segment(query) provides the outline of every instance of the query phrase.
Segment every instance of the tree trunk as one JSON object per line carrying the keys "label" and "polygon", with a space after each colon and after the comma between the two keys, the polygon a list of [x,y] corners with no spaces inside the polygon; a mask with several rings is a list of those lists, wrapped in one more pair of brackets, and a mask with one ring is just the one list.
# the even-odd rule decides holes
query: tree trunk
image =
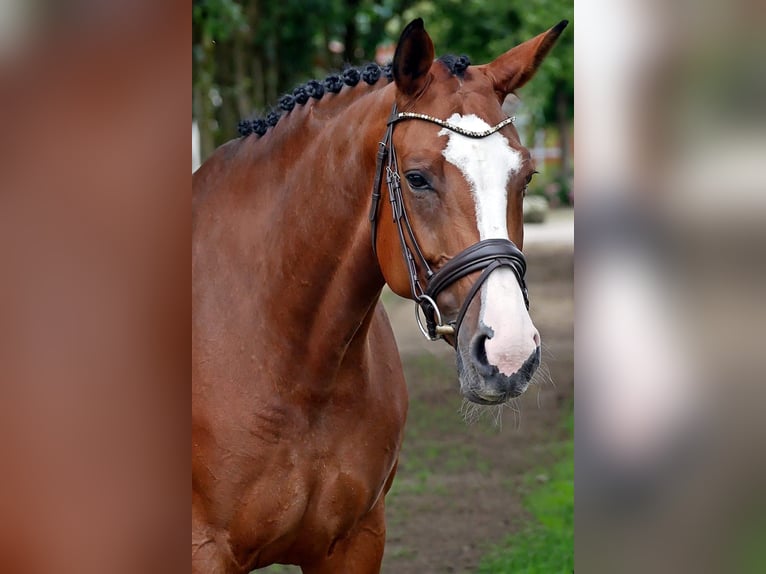
{"label": "tree trunk", "polygon": [[356,14],[361,0],[347,0],[346,7],[346,24],[344,40],[344,57],[346,62],[351,63],[357,63],[356,50],[358,39],[358,32],[356,22]]}
{"label": "tree trunk", "polygon": [[233,40],[219,40],[216,45],[216,57],[217,65],[215,82],[220,98],[215,111],[217,120],[216,145],[221,145],[236,135],[236,130],[239,119],[237,111],[236,92],[236,83],[233,58]]}
{"label": "tree trunk", "polygon": [[213,86],[213,81],[215,70],[212,39],[207,33],[203,32],[201,44],[203,54],[198,68],[199,74],[196,97],[194,99],[197,105],[195,112],[197,118],[200,137],[200,158],[203,163],[215,148],[215,111],[210,98],[210,93]]}
{"label": "tree trunk", "polygon": [[252,112],[252,106],[253,96],[251,87],[253,82],[247,73],[246,58],[246,39],[242,33],[237,33],[235,37],[233,49],[234,69],[234,88],[236,100],[236,107],[238,114],[241,118],[249,117]]}
{"label": "tree trunk", "polygon": [[266,54],[264,70],[265,76],[265,98],[266,102],[276,102],[279,88],[278,84],[279,72],[279,40],[275,26],[269,35],[266,45]]}
{"label": "tree trunk", "polygon": [[320,54],[320,65],[326,69],[329,69],[333,67],[333,55],[329,48],[329,45],[331,37],[329,25],[326,20],[322,25],[322,48]]}
{"label": "tree trunk", "polygon": [[262,18],[259,0],[253,0],[247,7],[247,19],[249,30],[249,37],[244,44],[244,52],[242,56],[245,61],[250,60],[249,72],[250,70],[251,90],[250,116],[256,111],[262,111],[266,102],[266,92],[264,76],[265,64],[265,58],[259,20]]}
{"label": "tree trunk", "polygon": [[255,110],[262,111],[266,104],[266,94],[264,76],[264,57],[263,50],[259,48],[254,51],[251,68],[253,83],[253,107]]}

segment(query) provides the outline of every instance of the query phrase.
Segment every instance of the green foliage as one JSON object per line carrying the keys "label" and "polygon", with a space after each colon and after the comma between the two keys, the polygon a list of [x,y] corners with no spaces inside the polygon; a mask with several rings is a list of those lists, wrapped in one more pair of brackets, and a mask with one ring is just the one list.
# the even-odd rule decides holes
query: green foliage
{"label": "green foliage", "polygon": [[194,0],[192,8],[192,22],[201,32],[201,36],[213,40],[227,40],[232,37],[233,33],[238,30],[246,31],[247,27],[242,5],[234,0]]}
{"label": "green foliage", "polygon": [[762,501],[754,501],[750,508],[741,514],[730,528],[731,538],[734,542],[730,550],[731,562],[737,566],[733,571],[739,574],[753,574],[766,572],[766,547],[763,542],[766,538],[766,509]]}

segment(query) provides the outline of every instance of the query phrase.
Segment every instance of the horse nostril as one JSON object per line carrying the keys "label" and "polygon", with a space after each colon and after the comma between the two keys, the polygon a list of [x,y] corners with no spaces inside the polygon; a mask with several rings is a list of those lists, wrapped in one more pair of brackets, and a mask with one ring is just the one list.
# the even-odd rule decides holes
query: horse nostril
{"label": "horse nostril", "polygon": [[492,375],[495,369],[490,366],[487,358],[486,347],[487,335],[483,333],[475,335],[471,342],[470,351],[471,357],[480,374],[487,376]]}
{"label": "horse nostril", "polygon": [[536,348],[540,347],[541,343],[541,339],[538,331],[536,329],[533,336],[534,343]]}

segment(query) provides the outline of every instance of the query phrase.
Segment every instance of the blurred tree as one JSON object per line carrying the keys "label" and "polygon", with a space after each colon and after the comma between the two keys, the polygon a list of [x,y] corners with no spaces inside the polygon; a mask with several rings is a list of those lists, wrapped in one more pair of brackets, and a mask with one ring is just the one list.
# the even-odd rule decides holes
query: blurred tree
{"label": "blurred tree", "polygon": [[[505,0],[444,0],[439,2],[410,0],[280,0],[276,2],[261,0],[193,0],[193,112],[200,131],[201,156],[203,160],[218,146],[235,135],[238,119],[266,110],[275,103],[280,94],[313,77],[323,77],[329,70],[341,68],[345,63],[356,64],[374,59],[377,46],[395,42],[403,26],[412,18],[423,17],[436,46],[437,54],[452,53],[469,55],[474,63],[487,62],[516,44],[545,30],[562,19],[572,19],[572,0],[530,0],[522,5],[509,3]],[[528,109],[534,110],[534,126],[556,125],[566,147],[573,110],[573,32],[567,30],[523,95]],[[564,153],[563,168],[568,173],[568,153]]]}

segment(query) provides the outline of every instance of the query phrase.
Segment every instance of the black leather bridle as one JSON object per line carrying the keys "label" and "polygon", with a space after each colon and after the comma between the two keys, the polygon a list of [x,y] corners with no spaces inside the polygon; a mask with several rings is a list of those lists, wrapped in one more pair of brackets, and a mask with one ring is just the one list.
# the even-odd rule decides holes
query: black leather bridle
{"label": "black leather bridle", "polygon": [[[394,103],[384,137],[379,146],[369,219],[371,223],[372,247],[376,255],[377,220],[384,163],[386,164],[386,179],[393,216],[393,220],[397,227],[402,252],[408,270],[411,293],[416,305],[416,317],[418,325],[427,339],[434,341],[445,335],[457,335],[471,301],[491,273],[499,267],[510,267],[521,288],[528,309],[529,301],[525,282],[526,262],[523,254],[512,241],[505,239],[488,239],[480,241],[460,252],[435,272],[431,269],[414,235],[403,201],[398,164],[392,137],[395,124],[402,121],[414,119],[430,122],[462,135],[473,138],[487,137],[512,122],[514,118],[508,118],[491,128],[482,132],[471,131],[427,115],[410,112],[398,112]],[[444,324],[436,300],[439,294],[449,286],[461,278],[478,271],[483,271],[471,288],[454,322]],[[418,277],[418,260],[422,264],[427,285],[423,288]],[[415,252],[414,256],[407,242],[407,235]],[[420,313],[421,309],[426,323],[424,327]]]}

